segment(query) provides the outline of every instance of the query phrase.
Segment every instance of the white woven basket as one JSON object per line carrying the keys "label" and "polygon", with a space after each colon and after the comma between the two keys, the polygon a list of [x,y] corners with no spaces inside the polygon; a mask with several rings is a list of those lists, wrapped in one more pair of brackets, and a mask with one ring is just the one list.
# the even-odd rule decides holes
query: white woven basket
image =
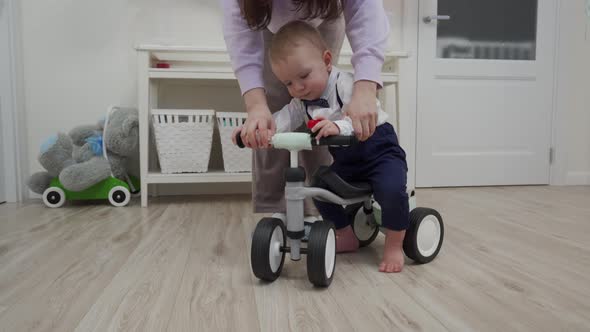
{"label": "white woven basket", "polygon": [[220,135],[224,165],[224,170],[227,172],[250,172],[252,167],[252,151],[249,149],[241,149],[233,144],[231,136],[233,130],[244,123],[247,117],[247,113],[231,112],[216,112],[216,116],[218,124]]}
{"label": "white woven basket", "polygon": [[211,110],[168,110],[160,109],[158,110],[152,110],[152,117],[157,149],[162,173],[178,173],[205,172],[208,170],[214,125],[213,119],[215,111]]}

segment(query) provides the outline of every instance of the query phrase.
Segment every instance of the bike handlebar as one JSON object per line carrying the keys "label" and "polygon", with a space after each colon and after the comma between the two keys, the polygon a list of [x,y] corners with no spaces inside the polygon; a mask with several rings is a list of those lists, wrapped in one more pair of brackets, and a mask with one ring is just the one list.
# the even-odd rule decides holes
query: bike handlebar
{"label": "bike handlebar", "polygon": [[[314,138],[310,136],[309,138],[312,146],[349,146],[354,145],[358,143],[358,139],[354,136],[330,136],[321,138],[319,141]],[[244,148],[245,146],[242,140],[241,136],[241,132],[236,133],[236,142],[239,148]],[[277,135],[284,135],[289,133],[274,134]]]}

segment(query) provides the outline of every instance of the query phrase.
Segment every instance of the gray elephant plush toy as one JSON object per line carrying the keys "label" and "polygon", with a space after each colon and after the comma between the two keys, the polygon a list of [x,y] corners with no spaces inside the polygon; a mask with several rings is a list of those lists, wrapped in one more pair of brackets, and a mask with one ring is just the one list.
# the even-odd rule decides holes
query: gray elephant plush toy
{"label": "gray elephant plush toy", "polygon": [[136,109],[128,108],[112,108],[107,118],[96,125],[88,125],[76,127],[67,135],[60,133],[43,144],[38,159],[46,171],[33,174],[27,183],[29,188],[35,193],[42,194],[50,185],[53,178],[58,177],[60,182],[67,190],[79,192],[84,190],[111,176],[127,182],[129,174],[138,177],[139,169],[138,161],[139,145],[139,128],[138,113]]}

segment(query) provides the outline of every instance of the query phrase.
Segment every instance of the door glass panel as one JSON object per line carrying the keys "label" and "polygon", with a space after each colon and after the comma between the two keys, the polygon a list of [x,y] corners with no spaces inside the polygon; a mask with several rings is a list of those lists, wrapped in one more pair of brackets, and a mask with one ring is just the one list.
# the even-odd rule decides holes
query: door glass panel
{"label": "door glass panel", "polygon": [[449,15],[451,20],[439,20],[437,27],[437,58],[488,59],[525,60],[535,60],[536,54],[537,0],[438,0],[438,15]]}

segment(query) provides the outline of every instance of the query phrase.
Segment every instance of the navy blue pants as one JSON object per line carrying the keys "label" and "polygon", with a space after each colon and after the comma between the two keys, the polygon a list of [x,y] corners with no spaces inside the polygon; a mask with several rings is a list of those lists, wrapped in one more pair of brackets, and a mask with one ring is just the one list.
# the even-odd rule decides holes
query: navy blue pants
{"label": "navy blue pants", "polygon": [[[330,147],[330,151],[335,162],[329,167],[347,182],[368,182],[372,185],[374,198],[382,208],[382,226],[388,229],[398,231],[407,229],[409,225],[409,203],[406,189],[407,179],[407,168],[405,151],[399,145],[397,137],[393,127],[388,122],[376,127],[375,134],[366,141],[350,147]],[[316,206],[324,220],[328,220],[334,223],[337,230],[346,227],[351,223],[345,216],[344,208],[340,205],[314,200]]]}

